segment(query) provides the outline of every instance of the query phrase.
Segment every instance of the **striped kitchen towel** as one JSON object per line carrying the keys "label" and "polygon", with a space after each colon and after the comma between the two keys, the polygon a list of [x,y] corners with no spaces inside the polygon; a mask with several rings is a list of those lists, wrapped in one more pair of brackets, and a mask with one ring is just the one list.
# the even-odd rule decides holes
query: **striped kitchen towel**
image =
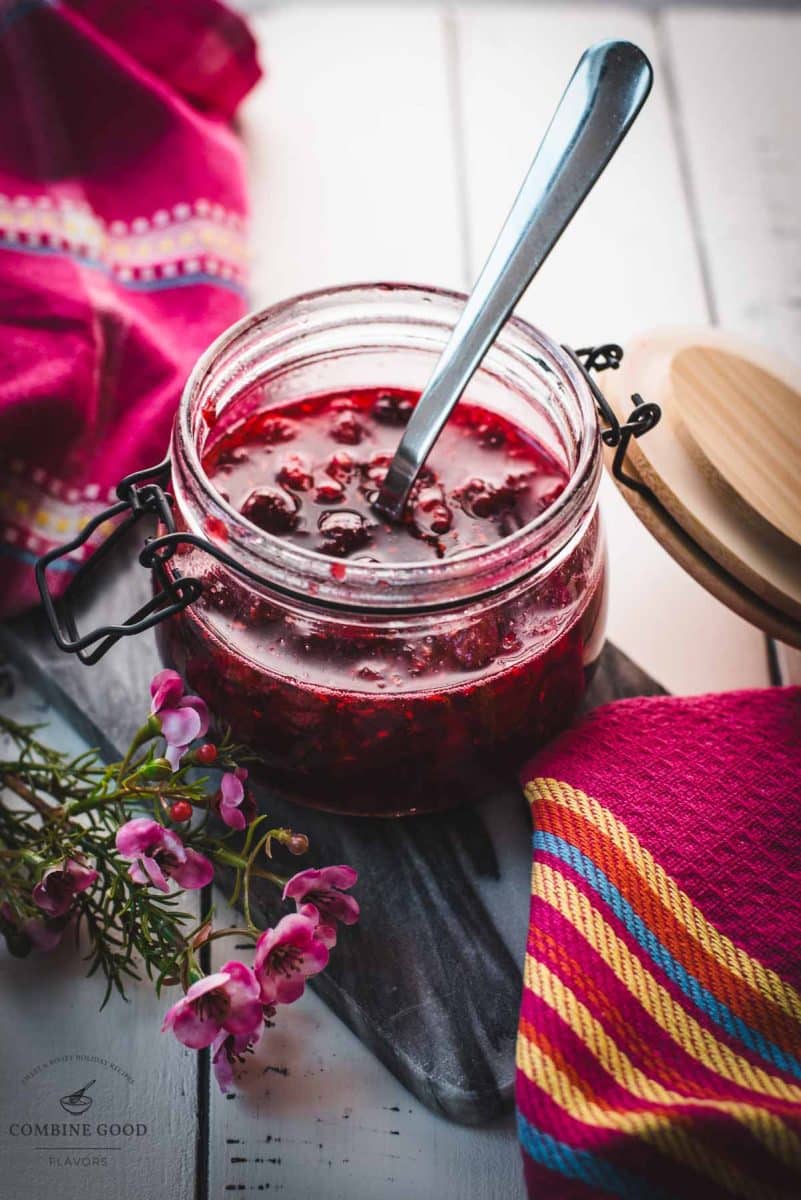
{"label": "striped kitchen towel", "polygon": [[663,697],[621,701],[595,711],[528,764],[522,775],[535,826],[532,899],[517,1050],[517,1120],[529,1194],[542,1200],[614,1196],[640,1200],[746,1197],[762,1200],[801,1198],[801,689],[779,689],[683,699]]}

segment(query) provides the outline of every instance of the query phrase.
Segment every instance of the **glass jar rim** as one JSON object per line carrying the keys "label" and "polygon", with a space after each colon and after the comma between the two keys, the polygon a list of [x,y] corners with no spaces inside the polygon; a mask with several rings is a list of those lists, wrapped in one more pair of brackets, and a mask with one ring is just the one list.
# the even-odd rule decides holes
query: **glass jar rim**
{"label": "glass jar rim", "polygon": [[[210,539],[243,564],[250,579],[259,578],[264,586],[303,600],[348,609],[422,610],[477,599],[543,570],[583,530],[593,510],[601,475],[600,440],[595,402],[587,381],[570,355],[544,333],[518,316],[508,319],[495,343],[499,350],[514,343],[559,374],[577,408],[581,437],[567,484],[556,500],[530,523],[494,543],[437,562],[379,563],[334,558],[265,532],[245,518],[223,498],[204,469],[195,434],[205,387],[237,351],[272,323],[278,323],[293,312],[331,314],[330,328],[336,327],[336,305],[361,302],[369,304],[372,318],[376,319],[381,301],[451,306],[454,318],[468,296],[453,290],[401,282],[368,282],[311,290],[249,314],[223,332],[198,359],[186,383],[173,429],[173,489],[193,532]],[[421,317],[433,315],[430,307]]]}

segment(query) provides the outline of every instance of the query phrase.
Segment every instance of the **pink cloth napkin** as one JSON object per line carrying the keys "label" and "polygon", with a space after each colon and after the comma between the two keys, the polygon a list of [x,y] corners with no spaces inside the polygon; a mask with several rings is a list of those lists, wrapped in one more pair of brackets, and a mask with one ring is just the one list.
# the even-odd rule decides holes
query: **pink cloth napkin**
{"label": "pink cloth napkin", "polygon": [[518,1126],[530,1196],[566,1200],[619,1196],[639,1200],[721,1200],[731,1197],[777,1200],[801,1196],[801,689],[777,689],[681,699],[666,697],[621,701],[595,711],[534,758],[522,774],[535,828],[532,896],[517,1051]]}
{"label": "pink cloth napkin", "polygon": [[[260,75],[254,42],[243,22],[215,0],[0,0],[0,269],[0,572],[0,616],[11,615],[37,600],[31,565],[42,552],[71,538],[111,497],[120,476],[163,459],[180,390],[195,359],[213,338],[245,311],[245,192],[242,149],[229,123],[238,105]],[[63,585],[78,562],[69,562],[63,573]]]}

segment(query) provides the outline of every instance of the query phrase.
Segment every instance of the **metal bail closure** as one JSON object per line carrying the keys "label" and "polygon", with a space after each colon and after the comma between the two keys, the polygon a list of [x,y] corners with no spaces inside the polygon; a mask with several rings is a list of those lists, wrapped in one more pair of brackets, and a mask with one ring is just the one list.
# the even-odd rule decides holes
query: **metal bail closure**
{"label": "metal bail closure", "polygon": [[[176,573],[168,574],[165,565],[174,552],[175,545],[151,546],[148,538],[139,556],[140,563],[152,571],[155,584],[153,596],[122,624],[101,626],[81,636],[77,629],[74,605],[76,597],[108,554],[143,517],[155,517],[170,535],[175,533],[171,496],[164,489],[170,479],[171,465],[169,457],[157,466],[127,475],[116,488],[118,502],[93,517],[75,538],[39,558],[35,566],[35,575],[46,617],[56,642],[63,651],[74,654],[86,665],[95,664],[120,638],[137,634],[185,608],[199,597],[203,587],[199,580]],[[57,600],[50,592],[47,579],[47,568],[56,560],[66,557],[86,543],[103,523],[117,520],[117,524],[113,531],[79,567],[65,592]]]}
{"label": "metal bail closure", "polygon": [[625,460],[631,438],[638,438],[652,429],[659,423],[662,414],[660,406],[654,402],[647,402],[636,392],[631,398],[634,406],[626,422],[621,424],[590,372],[618,368],[623,357],[623,348],[614,342],[592,347],[585,347],[574,351],[567,344],[562,347],[582,372],[592,392],[600,418],[606,427],[601,432],[601,438],[605,445],[615,450],[612,466],[613,476],[625,486],[642,495],[653,498],[651,488],[624,470]]}

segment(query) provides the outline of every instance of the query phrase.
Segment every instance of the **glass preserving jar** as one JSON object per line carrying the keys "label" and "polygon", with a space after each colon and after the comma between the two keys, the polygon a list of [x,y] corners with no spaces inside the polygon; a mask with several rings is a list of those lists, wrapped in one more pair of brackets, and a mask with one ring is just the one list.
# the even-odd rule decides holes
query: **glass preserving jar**
{"label": "glass preserving jar", "polygon": [[595,403],[586,380],[569,355],[538,330],[515,318],[508,323],[464,394],[464,400],[512,423],[547,450],[563,467],[567,483],[554,502],[529,524],[492,544],[433,562],[375,562],[333,558],[262,530],[229,504],[203,467],[211,447],[245,420],[304,398],[375,387],[421,391],[465,300],[460,294],[402,285],[379,284],[339,288],[300,296],[248,317],[225,333],[198,362],[182,396],[172,440],[172,483],[177,528],[208,540],[236,562],[246,576],[192,544],[181,544],[166,568],[203,581],[201,598],[157,628],[162,655],[208,703],[217,722],[261,757],[265,776],[289,789],[300,802],[343,813],[387,816],[440,809],[481,794],[482,781],[510,769],[572,719],[603,643],[606,604],[604,543],[598,506],[601,454]]}

